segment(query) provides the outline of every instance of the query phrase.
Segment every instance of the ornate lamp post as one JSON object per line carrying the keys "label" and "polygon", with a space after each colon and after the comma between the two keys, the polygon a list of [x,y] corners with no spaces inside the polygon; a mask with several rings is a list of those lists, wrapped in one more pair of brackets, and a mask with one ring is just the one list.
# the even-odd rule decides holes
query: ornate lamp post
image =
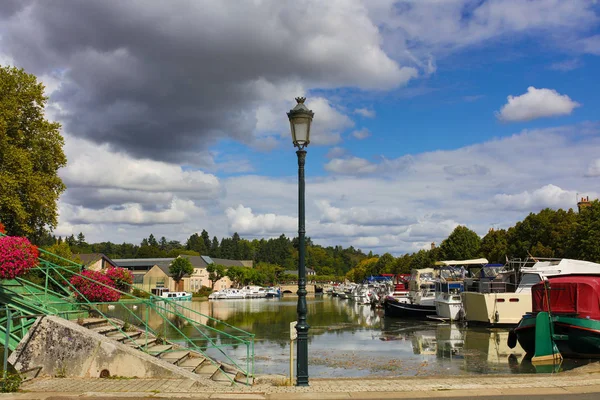
{"label": "ornate lamp post", "polygon": [[305,179],[304,170],[306,154],[305,147],[309,144],[310,128],[314,113],[304,105],[305,97],[296,97],[297,105],[287,113],[290,123],[291,132],[294,146],[300,148],[297,152],[298,160],[299,217],[298,221],[299,249],[298,274],[298,284],[297,323],[296,327],[297,333],[297,359],[296,386],[308,386],[308,335],[309,325],[307,324],[306,283],[305,252]]}

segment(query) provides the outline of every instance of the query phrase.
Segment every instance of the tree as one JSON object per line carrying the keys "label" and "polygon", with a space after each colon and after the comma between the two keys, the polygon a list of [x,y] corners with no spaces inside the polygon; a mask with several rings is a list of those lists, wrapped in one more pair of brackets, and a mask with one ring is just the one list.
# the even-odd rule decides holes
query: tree
{"label": "tree", "polygon": [[222,265],[212,263],[207,266],[207,270],[209,273],[209,279],[211,282],[211,289],[215,289],[214,288],[215,283],[225,276],[226,270],[226,268]]}
{"label": "tree", "polygon": [[216,236],[214,236],[211,244],[210,251],[210,257],[213,257],[218,258],[220,255],[219,242]]}
{"label": "tree", "polygon": [[210,249],[211,249],[211,241],[209,235],[207,231],[203,229],[200,236],[202,240],[204,243],[204,253],[201,252],[201,254],[208,254]]}
{"label": "tree", "polygon": [[76,245],[78,246],[82,246],[86,244],[84,233],[80,232],[77,237],[77,240]]}
{"label": "tree", "polygon": [[148,244],[153,247],[158,247],[158,243],[156,239],[152,233],[151,233],[148,238]]}
{"label": "tree", "polygon": [[447,260],[453,260],[472,259],[478,257],[480,253],[481,238],[473,231],[464,226],[457,226],[447,239],[441,242],[440,249],[442,256]]}
{"label": "tree", "polygon": [[169,272],[172,276],[175,282],[179,283],[185,275],[190,275],[194,273],[194,269],[191,263],[188,258],[182,257],[177,257],[171,264],[169,268]]}
{"label": "tree", "polygon": [[38,83],[35,76],[27,73],[22,69],[0,66],[0,220],[5,226],[8,234],[18,236],[27,236],[35,241],[43,234],[57,226],[57,200],[66,187],[56,172],[66,165],[67,160],[63,150],[64,140],[60,133],[61,124],[45,120],[44,111],[48,98],[44,93],[44,84]]}
{"label": "tree", "polygon": [[483,256],[488,259],[489,262],[494,263],[504,263],[506,260],[508,252],[508,235],[506,230],[502,229],[497,230],[491,229],[482,240],[480,249]]}
{"label": "tree", "polygon": [[573,257],[583,260],[596,262],[600,262],[600,202],[596,200],[591,203],[589,207],[582,208],[577,217],[577,226],[574,233]]}

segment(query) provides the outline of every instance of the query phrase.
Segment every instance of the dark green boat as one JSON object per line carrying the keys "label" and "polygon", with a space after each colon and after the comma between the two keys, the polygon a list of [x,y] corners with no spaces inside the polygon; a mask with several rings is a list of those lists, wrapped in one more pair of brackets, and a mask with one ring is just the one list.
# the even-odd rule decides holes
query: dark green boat
{"label": "dark green boat", "polygon": [[[562,276],[550,278],[548,282],[535,285],[532,289],[532,312],[525,315],[514,332],[519,343],[529,356],[545,356],[550,359],[556,358],[553,349],[557,349],[563,357],[580,358],[600,358],[600,276],[592,275],[582,276]],[[546,342],[539,344],[536,350],[536,340]],[[545,347],[545,351],[539,351]],[[509,347],[511,341],[509,337]]]}

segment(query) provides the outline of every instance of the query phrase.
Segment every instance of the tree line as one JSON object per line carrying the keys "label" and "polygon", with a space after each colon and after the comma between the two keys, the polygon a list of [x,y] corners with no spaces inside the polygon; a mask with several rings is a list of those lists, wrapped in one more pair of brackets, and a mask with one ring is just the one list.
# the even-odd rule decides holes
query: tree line
{"label": "tree line", "polygon": [[508,229],[492,229],[482,238],[475,232],[464,226],[458,226],[438,247],[396,257],[387,253],[379,257],[369,257],[362,260],[348,272],[347,278],[353,281],[360,281],[371,275],[408,273],[412,269],[431,267],[437,261],[470,259],[484,257],[491,263],[505,263],[509,259],[533,257],[542,258],[569,258],[600,263],[600,202],[596,200],[583,207],[578,211],[546,208],[538,213],[532,213]]}

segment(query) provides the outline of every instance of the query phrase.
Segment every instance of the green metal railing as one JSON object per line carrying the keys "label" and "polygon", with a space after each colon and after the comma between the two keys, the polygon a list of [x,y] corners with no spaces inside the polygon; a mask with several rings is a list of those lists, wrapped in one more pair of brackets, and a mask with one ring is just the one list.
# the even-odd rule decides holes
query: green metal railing
{"label": "green metal railing", "polygon": [[[0,310],[0,342],[4,343],[6,348],[14,350],[38,315],[55,315],[71,320],[92,316],[103,319],[115,329],[122,333],[126,341],[134,341],[141,336],[144,343],[141,349],[148,352],[148,343],[156,338],[163,339],[167,342],[201,354],[214,365],[218,366],[215,355],[219,357],[220,362],[227,363],[244,374],[247,384],[254,374],[254,334],[250,333],[188,307],[180,302],[155,296],[137,288],[138,297],[132,294],[133,285],[128,285],[128,293],[118,290],[81,274],[81,265],[40,248],[39,265],[31,270],[29,276],[35,276],[44,283],[35,283],[30,279],[23,277],[0,282],[0,304],[5,303],[4,311]],[[71,283],[71,279],[76,276],[120,293],[122,299],[117,302],[91,302]],[[239,346],[246,346],[246,359],[234,359],[226,352],[226,348],[235,348]],[[235,384],[235,379],[225,374],[231,382]],[[129,328],[135,327],[135,335]],[[11,321],[18,317],[16,324]]]}

